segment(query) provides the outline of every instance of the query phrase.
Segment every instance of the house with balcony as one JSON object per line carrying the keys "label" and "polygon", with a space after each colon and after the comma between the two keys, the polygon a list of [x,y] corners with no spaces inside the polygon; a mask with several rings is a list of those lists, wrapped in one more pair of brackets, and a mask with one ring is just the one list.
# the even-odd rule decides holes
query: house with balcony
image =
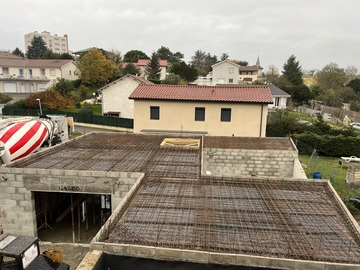
{"label": "house with balcony", "polygon": [[158,133],[181,134],[191,134],[217,136],[262,137],[266,137],[266,124],[268,109],[268,105],[273,102],[269,86],[265,85],[253,86],[193,86],[146,84],[139,84],[129,97],[134,100],[134,133]]}
{"label": "house with balcony", "polygon": [[256,64],[252,66],[241,66],[229,60],[224,60],[213,65],[212,66],[212,71],[205,77],[199,77],[196,82],[197,85],[218,85],[227,84],[225,85],[234,84],[253,84],[256,82],[263,82],[263,75],[262,71],[263,69],[260,64],[259,58],[258,57]]}
{"label": "house with balcony", "polygon": [[74,61],[70,59],[29,59],[18,57],[10,57],[0,53],[0,93],[16,95],[17,94],[28,94],[42,91],[56,83],[58,79],[74,80],[79,78],[78,77],[77,69]]}

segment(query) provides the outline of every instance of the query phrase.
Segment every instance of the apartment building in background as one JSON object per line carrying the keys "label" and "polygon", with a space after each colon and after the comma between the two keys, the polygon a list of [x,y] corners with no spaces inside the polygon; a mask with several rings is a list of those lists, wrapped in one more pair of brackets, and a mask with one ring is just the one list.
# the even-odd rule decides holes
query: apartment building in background
{"label": "apartment building in background", "polygon": [[58,36],[57,34],[51,35],[50,32],[44,31],[40,33],[41,32],[34,31],[36,32],[29,33],[24,35],[25,45],[25,52],[29,51],[28,50],[28,46],[31,46],[32,41],[35,36],[39,36],[42,37],[46,44],[47,48],[51,50],[55,53],[60,53],[58,54],[67,53],[71,53],[69,52],[68,43],[68,37],[66,34],[62,36]]}
{"label": "apartment building in background", "polygon": [[70,80],[74,80],[78,79],[78,72],[74,61],[70,59],[28,59],[14,56],[6,52],[0,52],[0,93],[2,93],[13,96],[17,94],[28,94],[44,90],[54,84],[60,79]]}

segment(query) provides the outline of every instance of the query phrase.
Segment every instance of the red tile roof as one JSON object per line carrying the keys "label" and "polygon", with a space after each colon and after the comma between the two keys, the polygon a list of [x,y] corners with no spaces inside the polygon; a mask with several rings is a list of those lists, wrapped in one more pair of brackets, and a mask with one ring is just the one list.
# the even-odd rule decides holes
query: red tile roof
{"label": "red tile roof", "polygon": [[[132,63],[136,66],[146,66],[150,61],[151,60],[145,59],[139,59],[137,63]],[[168,61],[166,60],[159,60],[159,65],[162,67],[166,67],[168,63]]]}
{"label": "red tile roof", "polygon": [[269,86],[262,85],[260,86],[233,86],[229,87],[225,86],[190,86],[168,85],[159,85],[156,84],[152,85],[139,85],[128,98],[133,99],[167,100],[192,101],[236,102],[247,103],[273,103],[272,97]]}

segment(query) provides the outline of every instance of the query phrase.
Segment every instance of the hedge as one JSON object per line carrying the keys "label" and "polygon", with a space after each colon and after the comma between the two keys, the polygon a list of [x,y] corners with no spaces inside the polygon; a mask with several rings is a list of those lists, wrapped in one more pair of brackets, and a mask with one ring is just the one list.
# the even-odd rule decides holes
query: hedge
{"label": "hedge", "polygon": [[300,153],[309,153],[309,147],[315,148],[320,155],[327,156],[335,157],[348,156],[355,156],[360,157],[360,137],[343,136],[343,135],[334,136],[328,135],[321,136],[314,134],[305,133],[301,134],[295,134],[291,136],[294,141],[295,142]]}

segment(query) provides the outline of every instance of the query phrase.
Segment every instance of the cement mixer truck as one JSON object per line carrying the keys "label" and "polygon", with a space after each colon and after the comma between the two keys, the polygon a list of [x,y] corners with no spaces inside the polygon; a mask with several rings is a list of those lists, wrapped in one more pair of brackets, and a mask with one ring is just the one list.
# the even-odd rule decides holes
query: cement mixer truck
{"label": "cement mixer truck", "polygon": [[13,118],[0,121],[0,158],[2,164],[6,164],[27,156],[36,151],[42,146],[52,146],[64,140],[64,129],[58,124],[58,120],[54,120],[52,117],[42,116],[37,119],[28,117],[24,118]]}

